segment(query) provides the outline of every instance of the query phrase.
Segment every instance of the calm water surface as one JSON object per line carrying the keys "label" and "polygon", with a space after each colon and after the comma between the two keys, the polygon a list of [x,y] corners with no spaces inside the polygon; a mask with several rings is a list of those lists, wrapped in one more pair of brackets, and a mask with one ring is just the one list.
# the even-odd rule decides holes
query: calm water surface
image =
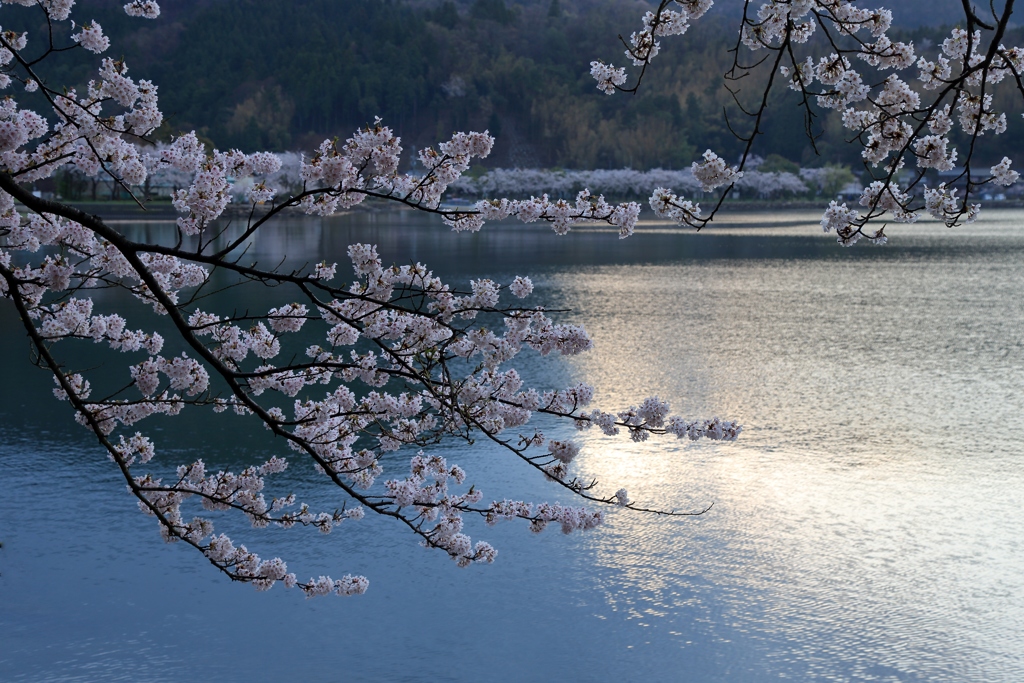
{"label": "calm water surface", "polygon": [[[163,544],[151,520],[139,514],[114,469],[50,393],[47,376],[29,365],[26,340],[8,306],[0,308],[0,681],[513,681],[1024,681],[1024,292],[1024,213],[991,211],[983,223],[953,231],[931,224],[894,228],[892,245],[842,250],[815,228],[815,213],[737,216],[730,226],[695,235],[652,224],[622,243],[610,231],[579,231],[561,239],[544,230],[498,226],[477,235],[452,235],[439,225],[403,213],[292,223],[250,245],[261,259],[342,260],[347,243],[376,242],[386,261],[419,260],[463,284],[469,277],[531,275],[539,302],[573,310],[564,317],[587,325],[597,348],[571,361],[523,356],[527,381],[548,388],[582,380],[597,386],[596,405],[614,411],[656,393],[690,418],[717,415],[740,421],[746,428],[736,444],[687,444],[662,438],[642,444],[587,433],[577,472],[598,479],[604,491],[626,486],[632,498],[666,507],[715,507],[703,517],[675,521],[611,511],[606,526],[584,535],[531,534],[517,524],[470,530],[499,547],[496,564],[462,570],[385,522],[368,519],[323,538],[313,531],[253,531],[225,524],[261,555],[282,554],[300,575],[365,573],[372,587],[362,598],[305,600],[290,590],[260,594],[220,578],[190,549]],[[243,421],[202,419],[145,423],[158,440],[163,467],[201,456],[211,465],[236,467],[282,450]],[[561,493],[491,448],[441,447],[489,496],[560,500]],[[328,507],[335,503],[310,472],[296,466],[279,479],[281,488]],[[158,235],[167,225],[125,225],[125,230]],[[400,454],[389,472],[403,471]]]}

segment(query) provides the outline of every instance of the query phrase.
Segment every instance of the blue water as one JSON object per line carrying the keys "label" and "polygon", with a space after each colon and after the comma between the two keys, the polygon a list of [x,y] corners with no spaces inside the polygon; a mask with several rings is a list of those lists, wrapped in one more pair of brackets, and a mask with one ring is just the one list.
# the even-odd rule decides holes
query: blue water
{"label": "blue water", "polygon": [[[596,405],[614,411],[656,393],[689,418],[721,415],[746,426],[736,444],[686,444],[670,439],[638,444],[587,433],[576,469],[608,493],[624,485],[632,498],[664,507],[713,509],[701,518],[670,520],[610,510],[605,526],[586,534],[528,533],[521,525],[473,526],[469,531],[499,548],[496,564],[460,569],[385,521],[367,518],[324,537],[311,530],[253,530],[226,520],[218,525],[264,556],[284,555],[298,575],[361,573],[372,581],[364,597],[308,599],[279,587],[265,594],[225,580],[190,548],[164,544],[89,435],[52,396],[48,376],[30,365],[27,342],[9,305],[0,308],[0,679],[4,681],[365,681],[1018,681],[1024,679],[1024,569],[1021,559],[1024,492],[1024,213],[994,211],[980,224],[953,231],[931,224],[894,229],[892,245],[842,250],[815,229],[813,213],[742,215],[729,226],[696,235],[652,224],[622,243],[606,230],[578,231],[562,239],[540,229],[490,228],[477,235],[453,235],[434,223],[404,214],[360,215],[321,222],[295,221],[251,245],[258,257],[340,261],[350,241],[377,242],[386,261],[421,260],[457,282],[486,273],[498,279],[530,274],[544,303],[573,310],[563,318],[587,325],[596,349],[574,360],[524,357],[523,373],[535,386],[554,387],[581,380],[597,386]],[[155,471],[199,457],[216,466],[236,467],[285,450],[238,417],[144,422],[160,446]],[[438,449],[464,467],[486,496],[566,501],[560,492],[493,448],[451,442]],[[327,507],[337,502],[311,471],[296,463],[275,486]],[[125,230],[158,235],[165,225],[125,225]],[[389,461],[389,474],[404,472],[400,453]]]}

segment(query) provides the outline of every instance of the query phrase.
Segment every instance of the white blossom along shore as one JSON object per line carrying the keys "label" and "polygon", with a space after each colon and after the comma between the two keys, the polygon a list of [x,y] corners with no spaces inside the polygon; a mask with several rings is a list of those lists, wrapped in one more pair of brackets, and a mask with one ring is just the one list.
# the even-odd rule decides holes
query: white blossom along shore
{"label": "white blossom along shore", "polygon": [[[861,149],[866,169],[872,178],[859,200],[860,210],[832,201],[821,219],[822,229],[837,233],[839,243],[848,247],[862,238],[885,244],[884,228],[867,227],[885,221],[912,223],[925,213],[952,226],[977,220],[982,206],[969,200],[987,183],[1010,186],[1020,178],[1007,156],[989,169],[971,166],[987,135],[996,137],[1007,130],[1007,115],[993,108],[995,90],[1008,86],[1024,97],[1024,48],[1003,44],[1015,0],[991,5],[964,2],[964,21],[932,53],[923,53],[912,45],[889,38],[893,12],[884,8],[866,9],[846,0],[772,0],[762,3],[746,2],[731,67],[724,77],[742,114],[748,119],[747,133],[735,133],[746,145],[739,165],[732,167],[710,149],[691,168],[703,189],[726,188],[713,210],[703,215],[698,206],[669,189],[656,190],[650,204],[655,213],[700,228],[712,220],[726,194],[742,177],[767,111],[770,91],[778,85],[800,92],[808,137],[814,142],[817,108],[842,111],[842,122]],[[626,69],[599,61],[591,62],[591,73],[602,93],[636,92],[650,64],[661,50],[661,38],[682,35],[712,8],[713,0],[661,0],[657,8],[644,14],[641,27],[625,43],[627,59],[639,70],[631,87]],[[945,182],[928,185],[927,170],[960,172]],[[949,137],[957,125],[967,141],[966,149],[956,150]],[[954,184],[961,184],[965,195],[959,198]]]}
{"label": "white blossom along shore", "polygon": [[[520,520],[535,533],[552,523],[567,533],[600,525],[603,505],[665,515],[700,514],[659,509],[633,501],[625,490],[601,489],[575,472],[576,442],[546,437],[527,423],[539,412],[612,437],[734,440],[741,427],[718,418],[687,420],[655,396],[609,412],[592,406],[593,388],[582,384],[552,391],[526,386],[512,363],[521,354],[580,354],[592,346],[583,327],[557,323],[543,308],[528,305],[534,284],[524,275],[502,283],[481,277],[462,289],[442,281],[421,263],[393,267],[382,262],[372,244],[352,244],[345,264],[323,262],[295,270],[262,267],[244,260],[244,243],[289,207],[324,217],[373,196],[435,214],[455,231],[477,231],[489,220],[545,221],[560,235],[582,221],[600,221],[630,236],[641,208],[635,202],[613,205],[582,190],[573,201],[540,198],[483,200],[465,212],[442,209],[442,196],[476,158],[487,157],[494,140],[486,133],[463,133],[419,154],[423,175],[399,173],[402,146],[392,131],[378,120],[342,142],[328,140],[299,162],[302,190],[282,195],[274,183],[283,166],[277,154],[208,150],[192,132],[144,154],[138,144],[163,123],[155,83],[131,77],[124,61],[98,56],[96,76],[82,93],[47,80],[47,58],[66,49],[102,55],[111,48],[99,23],[71,20],[72,0],[2,0],[45,14],[50,33],[34,37],[5,25],[0,31],[0,87],[10,93],[0,104],[0,296],[16,310],[32,343],[36,362],[53,376],[55,398],[69,403],[76,420],[95,435],[145,514],[154,516],[165,540],[190,545],[223,574],[265,591],[278,582],[311,596],[360,594],[369,586],[366,577],[314,575],[302,581],[282,557],[264,558],[214,527],[224,515],[241,515],[255,527],[314,527],[326,534],[373,514],[392,519],[426,546],[447,553],[458,566],[495,561],[496,550],[485,541],[470,539],[464,520]],[[34,195],[24,186],[64,167],[115,180],[128,190],[156,172],[174,173],[185,180],[172,199],[179,216],[170,241],[136,242],[99,217]],[[231,412],[265,426],[283,453],[235,472],[220,470],[199,459],[173,467],[160,456],[161,443],[145,432],[146,418],[157,415],[187,419],[201,411]],[[567,491],[581,506],[507,499],[474,486],[468,472],[440,455],[442,438],[487,439]],[[272,493],[275,475],[288,468],[291,457],[313,464],[338,501],[328,510],[313,509],[286,491]],[[265,311],[218,311],[213,295],[225,284],[266,290]],[[228,178],[245,181],[249,219],[227,226],[220,220],[231,199]],[[153,314],[133,320],[116,298],[93,293],[120,289],[152,309],[166,334],[155,332]],[[72,367],[73,349],[87,344],[108,356],[103,366]],[[408,469],[385,472],[381,456],[402,449],[409,452]],[[157,19],[158,3],[135,1],[123,6],[130,16]],[[21,88],[49,108],[47,116],[18,104]],[[62,46],[56,25],[72,26],[70,43]]]}
{"label": "white blossom along shore", "polygon": [[[575,170],[517,169],[493,169],[474,178],[463,177],[451,186],[453,191],[474,196],[506,195],[510,196],[533,195],[546,193],[561,196],[577,192],[579,188],[620,197],[630,195],[651,196],[657,188],[670,187],[697,197],[704,195],[703,184],[690,168],[680,170],[654,169],[643,171],[626,168],[621,169]],[[822,174],[826,169],[803,169],[800,176],[789,172],[773,172],[747,171],[735,180],[735,186],[759,198],[766,199],[779,196],[805,194],[812,190],[806,181]]]}

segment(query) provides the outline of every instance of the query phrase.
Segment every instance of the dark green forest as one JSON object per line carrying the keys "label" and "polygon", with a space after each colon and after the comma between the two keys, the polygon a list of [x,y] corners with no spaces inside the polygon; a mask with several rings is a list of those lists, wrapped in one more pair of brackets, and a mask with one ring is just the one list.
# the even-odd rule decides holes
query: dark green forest
{"label": "dark green forest", "polygon": [[[544,0],[514,4],[499,0],[428,1],[424,0],[186,0],[164,3],[164,17],[151,22],[130,19],[120,10],[121,0],[99,0],[87,6],[112,39],[116,55],[126,58],[133,76],[157,82],[167,123],[161,133],[164,137],[194,129],[219,148],[307,150],[327,136],[344,137],[379,116],[402,136],[405,147],[430,145],[458,130],[487,128],[499,141],[486,166],[593,168],[680,168],[709,146],[734,158],[742,149],[726,126],[724,111],[741,131],[746,126],[722,80],[733,59],[728,50],[735,42],[735,11],[707,15],[685,37],[663,40],[663,50],[639,95],[606,96],[595,89],[588,63],[597,57],[620,65],[625,62],[618,36],[635,29],[647,3],[629,0],[593,0],[584,3]],[[816,151],[804,135],[804,120],[794,93],[776,92],[756,151],[763,156],[776,154],[806,167],[835,163],[858,165],[858,151],[847,143],[837,115],[821,112],[813,127],[819,137]],[[50,84],[84,84],[90,76],[88,65],[69,56],[46,76]],[[902,37],[933,50],[945,33],[941,28],[902,28]],[[1013,124],[995,155],[1024,145],[1024,126]],[[1020,112],[1020,103],[1008,96],[1001,106]]]}

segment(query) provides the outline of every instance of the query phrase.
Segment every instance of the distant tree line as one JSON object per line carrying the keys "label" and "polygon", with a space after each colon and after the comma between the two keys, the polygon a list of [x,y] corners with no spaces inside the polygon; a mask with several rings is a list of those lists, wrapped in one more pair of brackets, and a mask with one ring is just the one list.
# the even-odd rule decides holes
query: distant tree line
{"label": "distant tree line", "polygon": [[[722,82],[730,57],[720,46],[735,39],[734,11],[707,17],[700,32],[683,41],[670,41],[651,75],[660,84],[633,97],[609,98],[595,90],[588,62],[599,54],[623,61],[616,35],[634,20],[636,6],[621,0],[597,0],[584,4],[545,0],[515,4],[501,0],[428,1],[372,0],[218,0],[183,0],[168,9],[173,20],[146,27],[127,21],[119,0],[100,0],[88,8],[138,71],[157,82],[169,121],[160,132],[164,138],[191,130],[220,148],[306,150],[329,134],[344,138],[379,115],[400,134],[406,147],[432,145],[455,130],[488,129],[498,140],[486,167],[683,169],[708,147],[738,156],[740,149],[722,115],[737,106]],[[856,147],[847,144],[837,112],[822,112],[812,125],[820,135],[815,148],[807,141],[796,94],[788,91],[770,103],[778,111],[764,129],[759,150],[795,165],[779,172],[836,164],[861,167]],[[941,40],[942,30],[928,27],[902,33],[923,47]],[[66,82],[86,82],[88,74],[70,58],[58,75]],[[1014,126],[1002,142],[1013,149],[1024,147],[1022,133]],[[1017,113],[1018,103],[996,102],[997,108]],[[733,85],[743,102],[742,83]]]}

